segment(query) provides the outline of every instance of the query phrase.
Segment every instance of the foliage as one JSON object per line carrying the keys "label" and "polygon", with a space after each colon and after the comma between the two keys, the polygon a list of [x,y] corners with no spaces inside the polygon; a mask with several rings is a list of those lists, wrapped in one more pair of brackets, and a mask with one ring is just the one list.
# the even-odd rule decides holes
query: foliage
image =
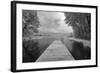
{"label": "foliage", "polygon": [[23,31],[23,37],[28,37],[32,35],[33,34],[38,32],[37,28],[39,27],[39,21],[37,15],[37,11],[31,10],[23,10],[22,13],[22,17]]}
{"label": "foliage", "polygon": [[34,37],[32,35],[36,33],[38,33],[39,21],[37,15],[37,11],[31,10],[22,10],[22,24],[23,28],[22,26],[23,36],[23,62],[32,62],[36,61],[36,60],[38,57],[39,56],[38,43],[31,39],[31,37]]}
{"label": "foliage", "polygon": [[91,38],[91,14],[89,13],[81,13],[69,12],[65,12],[66,20],[65,18],[66,23],[70,25],[70,27],[71,25],[74,31],[74,36],[77,38],[85,39],[90,40]]}

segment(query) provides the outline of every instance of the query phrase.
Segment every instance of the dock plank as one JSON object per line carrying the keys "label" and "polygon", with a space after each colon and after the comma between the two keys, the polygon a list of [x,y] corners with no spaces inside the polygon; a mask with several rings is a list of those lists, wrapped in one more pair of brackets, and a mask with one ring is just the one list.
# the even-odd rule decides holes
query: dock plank
{"label": "dock plank", "polygon": [[42,62],[47,61],[57,61],[70,60],[76,60],[74,58],[69,51],[65,45],[59,40],[55,40],[43,53],[36,61],[36,62],[40,62],[44,61]]}

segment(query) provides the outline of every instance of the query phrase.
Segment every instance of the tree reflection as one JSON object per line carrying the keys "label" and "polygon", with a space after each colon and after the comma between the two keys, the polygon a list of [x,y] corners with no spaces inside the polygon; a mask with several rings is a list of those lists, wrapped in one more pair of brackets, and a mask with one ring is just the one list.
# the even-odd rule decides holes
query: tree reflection
{"label": "tree reflection", "polygon": [[35,62],[39,55],[39,49],[38,42],[34,42],[33,40],[29,40],[27,41],[23,41],[23,62]]}
{"label": "tree reflection", "polygon": [[77,60],[90,59],[91,58],[91,54],[90,49],[91,51],[90,47],[88,47],[84,46],[82,42],[74,42],[72,45],[72,51],[71,52],[75,59]]}

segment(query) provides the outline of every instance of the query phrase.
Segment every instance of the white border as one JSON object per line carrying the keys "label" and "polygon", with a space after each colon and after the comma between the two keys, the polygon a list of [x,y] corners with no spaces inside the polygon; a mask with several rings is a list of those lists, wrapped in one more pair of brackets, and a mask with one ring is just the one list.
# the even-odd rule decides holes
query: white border
{"label": "white border", "polygon": [[[22,4],[17,4],[17,13],[16,11],[17,15],[16,13],[17,17],[17,19],[16,23],[17,21],[16,27],[17,25],[17,49],[16,47],[17,59],[16,57],[17,61],[16,60],[17,64],[17,70],[28,69],[32,69],[45,68],[60,67],[65,67],[80,66],[90,65],[94,65],[97,63],[95,62],[96,56],[96,47],[95,42],[96,44],[96,38],[95,40],[96,36],[95,37],[96,33],[96,30],[95,32],[96,26],[96,19],[95,21],[96,17],[95,18],[96,14],[96,10],[92,8],[88,8],[74,7],[69,7],[65,6],[67,7],[52,6],[36,5],[32,4],[34,5]],[[77,60],[73,61],[66,61],[50,62],[42,62],[38,63],[40,62],[30,63],[22,63],[22,9],[33,10],[39,10],[54,11],[62,11],[69,12],[67,11],[72,12],[78,12],[91,13],[91,60],[83,60],[75,61]]]}

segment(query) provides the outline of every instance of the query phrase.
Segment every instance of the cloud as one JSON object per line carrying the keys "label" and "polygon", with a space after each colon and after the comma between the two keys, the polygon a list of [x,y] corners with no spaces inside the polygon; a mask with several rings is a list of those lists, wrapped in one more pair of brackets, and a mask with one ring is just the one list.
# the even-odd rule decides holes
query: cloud
{"label": "cloud", "polygon": [[40,22],[40,26],[39,31],[46,32],[51,32],[60,33],[64,33],[73,32],[72,28],[70,27],[72,26],[68,26],[65,22],[64,20],[65,18],[64,13],[60,12],[55,12],[41,11],[36,12],[38,13],[39,20]]}

